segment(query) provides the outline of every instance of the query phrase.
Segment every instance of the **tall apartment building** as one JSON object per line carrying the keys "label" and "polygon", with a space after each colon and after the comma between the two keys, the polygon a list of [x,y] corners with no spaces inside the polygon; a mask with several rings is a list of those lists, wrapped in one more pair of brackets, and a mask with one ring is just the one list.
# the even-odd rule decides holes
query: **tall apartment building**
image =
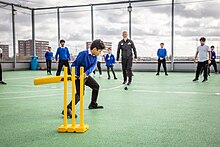
{"label": "tall apartment building", "polygon": [[[32,40],[18,40],[18,49],[19,59],[27,60],[31,58],[29,57],[33,55],[32,43]],[[43,41],[37,40],[35,41],[36,55],[37,55],[39,60],[45,60],[45,57],[44,56],[47,49],[49,45],[49,41]]]}
{"label": "tall apartment building", "polygon": [[9,45],[4,44],[0,44],[0,48],[2,49],[2,59],[4,60],[8,60],[9,58]]}
{"label": "tall apartment building", "polygon": [[[104,43],[106,47],[106,49],[102,51],[104,52],[102,53],[107,54],[107,50],[105,50],[108,48],[112,48],[112,42],[104,42]],[[86,49],[89,49],[92,42],[86,42]]]}

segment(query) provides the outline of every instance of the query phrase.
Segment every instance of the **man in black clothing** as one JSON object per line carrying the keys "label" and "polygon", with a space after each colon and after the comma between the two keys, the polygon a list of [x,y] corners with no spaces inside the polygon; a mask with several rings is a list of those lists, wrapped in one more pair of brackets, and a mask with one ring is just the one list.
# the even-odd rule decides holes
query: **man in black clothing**
{"label": "man in black clothing", "polygon": [[[117,61],[119,61],[120,51],[121,53],[121,58],[123,74],[124,81],[123,84],[125,84],[130,85],[132,81],[132,75],[133,77],[132,70],[133,54],[134,54],[135,61],[137,58],[137,54],[135,46],[132,40],[130,39],[128,39],[128,34],[125,30],[122,34],[123,38],[119,43],[118,45],[117,54]],[[127,76],[128,78],[128,84],[127,81]]]}

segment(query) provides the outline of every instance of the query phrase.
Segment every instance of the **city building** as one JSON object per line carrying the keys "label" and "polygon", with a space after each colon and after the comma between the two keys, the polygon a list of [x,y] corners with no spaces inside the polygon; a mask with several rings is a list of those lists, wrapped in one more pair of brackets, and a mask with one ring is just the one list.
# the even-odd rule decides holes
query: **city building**
{"label": "city building", "polygon": [[2,59],[4,60],[8,60],[9,58],[9,45],[5,44],[0,44],[0,48],[2,49]]}
{"label": "city building", "polygon": [[[18,40],[18,51],[19,59],[22,60],[28,60],[31,58],[29,57],[33,55],[32,42],[32,40],[30,39],[28,40]],[[41,61],[46,59],[45,58],[44,56],[47,49],[49,45],[49,41],[44,41],[37,40],[35,41],[36,55],[39,57],[37,58]]]}
{"label": "city building", "polygon": [[[108,48],[112,48],[112,42],[104,42],[104,43],[106,47],[105,51],[104,49],[103,52],[103,54],[107,54],[107,50],[106,49]],[[86,48],[89,49],[92,42],[86,42]]]}

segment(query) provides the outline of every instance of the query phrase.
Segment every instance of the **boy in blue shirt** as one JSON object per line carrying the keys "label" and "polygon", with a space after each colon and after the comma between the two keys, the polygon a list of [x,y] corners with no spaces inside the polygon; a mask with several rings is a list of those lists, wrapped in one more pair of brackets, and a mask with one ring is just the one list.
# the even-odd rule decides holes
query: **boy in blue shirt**
{"label": "boy in blue shirt", "polygon": [[50,75],[51,75],[51,65],[53,57],[53,52],[51,51],[51,47],[48,47],[48,50],[45,54],[46,61],[47,69],[47,74]]}
{"label": "boy in blue shirt", "polygon": [[111,48],[108,48],[108,53],[105,57],[106,66],[107,66],[108,79],[110,79],[110,74],[109,70],[110,68],[113,74],[114,78],[114,79],[118,79],[117,78],[114,71],[113,66],[114,63],[115,65],[115,58],[113,54],[112,55],[112,51]]}
{"label": "boy in blue shirt", "polygon": [[[70,60],[70,54],[68,48],[64,46],[65,44],[65,40],[60,40],[61,47],[58,48],[55,56],[56,62],[58,64],[58,68],[57,71],[56,76],[59,76],[63,67],[63,65],[67,67],[68,67],[68,74],[71,75],[69,63],[68,61]],[[59,55],[59,60],[58,58]]]}
{"label": "boy in blue shirt", "polygon": [[160,71],[161,63],[163,64],[164,71],[166,76],[168,76],[167,72],[166,63],[166,59],[165,59],[167,55],[167,52],[165,48],[164,47],[164,43],[160,43],[160,47],[162,48],[159,48],[157,52],[158,60],[158,68],[156,76],[157,75],[158,76]]}
{"label": "boy in blue shirt", "polygon": [[[92,73],[96,66],[97,60],[97,56],[99,56],[100,55],[102,50],[106,48],[105,47],[104,42],[99,39],[93,41],[90,47],[90,49],[82,51],[79,53],[76,59],[72,64],[73,67],[75,67],[76,75],[76,76],[80,76],[80,67],[84,67],[84,69],[85,85],[91,88],[92,90],[91,102],[88,108],[91,109],[103,109],[103,106],[98,105],[97,103],[97,99],[99,91],[99,84],[89,75]],[[79,102],[80,98],[80,79],[77,78],[75,82],[76,83],[76,87],[75,104],[76,104]],[[67,115],[70,117],[72,117],[72,100],[67,107]],[[75,117],[77,117],[76,115]]]}
{"label": "boy in blue shirt", "polygon": [[213,65],[216,75],[217,73],[217,65],[215,60],[216,58],[216,54],[214,50],[215,47],[213,46],[211,46],[211,63],[209,64],[208,73],[209,75],[210,73],[210,69],[211,65]]}

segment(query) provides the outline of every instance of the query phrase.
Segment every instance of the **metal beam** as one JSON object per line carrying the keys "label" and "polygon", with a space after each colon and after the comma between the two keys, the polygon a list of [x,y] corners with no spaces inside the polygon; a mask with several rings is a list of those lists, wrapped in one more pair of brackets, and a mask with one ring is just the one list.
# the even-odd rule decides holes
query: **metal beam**
{"label": "metal beam", "polygon": [[129,2],[128,10],[129,14],[129,37],[131,40],[131,16],[132,8],[130,0]]}
{"label": "metal beam", "polygon": [[17,4],[11,3],[0,1],[1,4],[10,5],[12,6],[12,4],[14,8],[14,6],[26,9],[32,10],[32,8],[24,6]]}
{"label": "metal beam", "polygon": [[91,36],[92,42],[94,39],[94,22],[93,9],[93,5],[91,5]]}
{"label": "metal beam", "polygon": [[32,10],[32,14],[31,12],[32,18],[32,46],[33,52],[33,56],[36,56],[36,52],[35,41],[35,12],[34,14],[35,10]]}
{"label": "metal beam", "polygon": [[[61,8],[67,8],[82,7],[89,7],[92,5],[90,4],[86,4],[84,5],[77,5],[63,6],[46,7],[38,8],[34,8],[32,9],[39,10],[54,9]],[[111,2],[105,3],[101,3],[91,4],[94,6],[99,6],[108,5],[123,4],[127,4],[128,2],[129,1],[120,1],[116,2]],[[132,0],[129,2],[133,3],[145,2],[154,1],[159,1],[157,0],[138,0],[134,1],[136,0]]]}
{"label": "metal beam", "polygon": [[13,41],[13,58],[14,56],[13,61],[14,59],[13,64],[13,68],[15,71],[16,67],[16,41],[15,34],[16,36],[15,31],[15,11],[17,10],[14,9],[14,5],[11,5],[12,9],[12,27]]}
{"label": "metal beam", "polygon": [[172,13],[171,11],[171,18],[172,16],[171,21],[171,71],[172,71],[176,70],[174,68],[174,0],[172,0],[172,11],[171,9]]}
{"label": "metal beam", "polygon": [[58,7],[57,10],[57,19],[58,33],[58,48],[60,45],[60,12]]}

